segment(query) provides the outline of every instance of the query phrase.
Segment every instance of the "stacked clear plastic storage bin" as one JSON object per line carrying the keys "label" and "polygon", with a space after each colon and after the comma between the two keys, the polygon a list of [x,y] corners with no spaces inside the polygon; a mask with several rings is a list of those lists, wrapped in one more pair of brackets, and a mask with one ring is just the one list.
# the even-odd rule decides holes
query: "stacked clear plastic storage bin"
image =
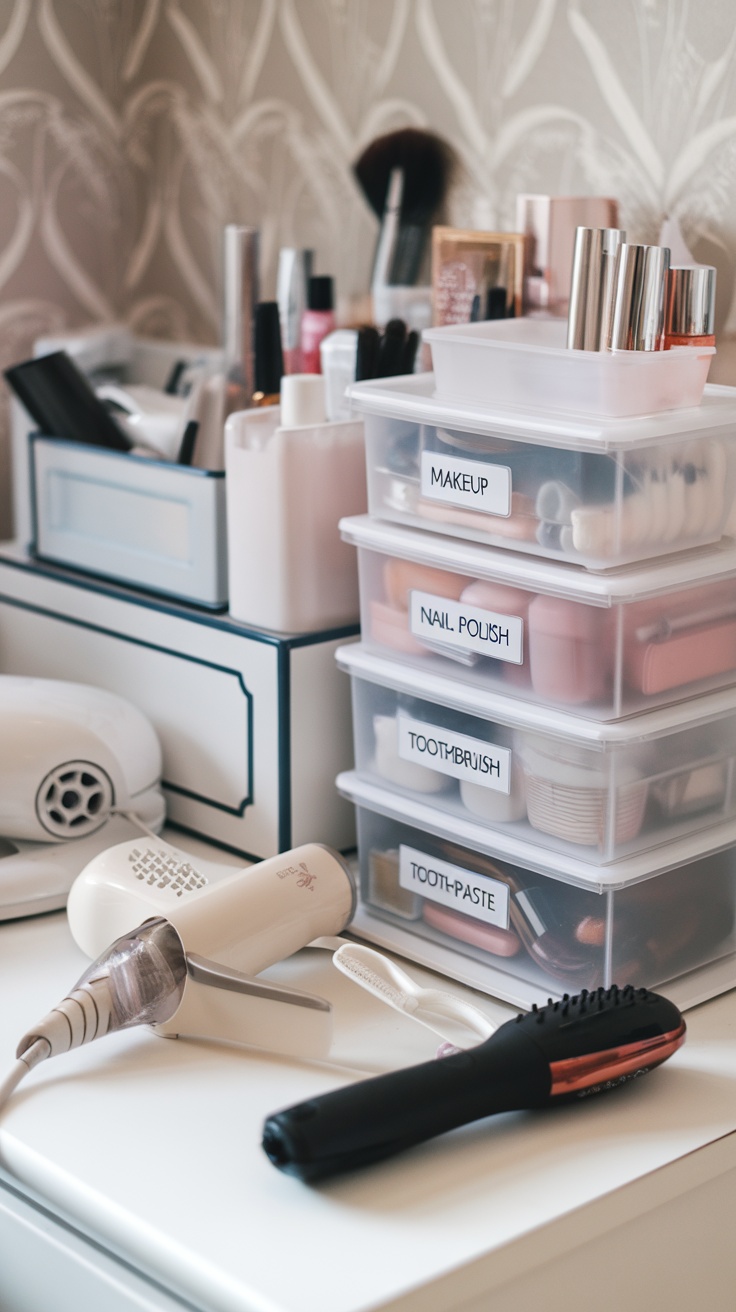
{"label": "stacked clear plastic storage bin", "polygon": [[[368,939],[523,1007],[562,993],[618,982],[666,988],[685,1007],[736,983],[736,549],[728,536],[736,520],[736,388],[706,387],[698,404],[690,359],[637,359],[637,402],[649,412],[621,418],[606,370],[632,367],[609,355],[596,360],[598,393],[587,396],[588,413],[562,413],[560,392],[546,410],[534,379],[555,363],[535,346],[514,368],[529,384],[514,406],[493,404],[494,372],[506,366],[491,358],[472,406],[456,403],[450,357],[441,376],[425,375],[354,385],[351,401],[365,420],[370,514],[341,522],[342,534],[359,552],[362,640],[337,652],[352,684],[356,768],[337,783],[357,807],[362,891],[356,927]],[[566,352],[585,368],[590,353]]]}

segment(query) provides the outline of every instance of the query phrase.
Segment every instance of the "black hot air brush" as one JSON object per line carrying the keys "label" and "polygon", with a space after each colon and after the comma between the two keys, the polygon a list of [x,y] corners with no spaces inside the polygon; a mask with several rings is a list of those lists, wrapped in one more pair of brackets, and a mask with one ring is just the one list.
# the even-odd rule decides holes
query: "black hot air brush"
{"label": "black hot air brush", "polygon": [[674,1003],[644,988],[613,986],[562,998],[510,1020],[479,1045],[444,1058],[371,1078],[295,1105],[267,1118],[261,1146],[276,1167],[305,1181],[315,1181],[376,1162],[454,1128],[500,1112],[541,1108],[612,1089],[654,1068],[669,1058],[685,1040],[686,1025]]}

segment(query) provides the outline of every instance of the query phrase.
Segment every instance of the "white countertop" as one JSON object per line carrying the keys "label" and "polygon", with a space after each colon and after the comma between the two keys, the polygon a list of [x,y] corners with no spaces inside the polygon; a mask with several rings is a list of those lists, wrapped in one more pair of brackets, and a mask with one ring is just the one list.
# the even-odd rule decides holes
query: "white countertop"
{"label": "white countertop", "polygon": [[[48,1062],[29,1074],[0,1117],[0,1166],[173,1290],[220,1312],[352,1312],[373,1307],[448,1309],[494,1288],[525,1263],[547,1260],[547,1229],[583,1208],[595,1233],[596,1203],[703,1148],[736,1131],[736,991],[687,1012],[687,1043],[664,1067],[612,1094],[548,1113],[503,1115],[463,1129],[354,1176],[311,1188],[276,1171],[259,1148],[262,1122],[270,1112],[347,1081],[351,1066],[370,1073],[430,1058],[437,1046],[432,1034],[377,1002],[339,974],[324,951],[307,950],[267,974],[333,1000],[336,1019],[334,1058],[339,1070],[191,1041],[166,1041],[145,1029],[118,1034]],[[0,1077],[11,1066],[19,1037],[65,995],[87,964],[60,913],[0,925]],[[515,1013],[477,994],[472,999],[499,1022]],[[554,1251],[580,1241],[557,1227]],[[407,969],[420,982],[439,984],[431,973],[411,964]],[[733,1139],[718,1170],[736,1162]],[[468,995],[461,985],[442,980],[440,987]]]}

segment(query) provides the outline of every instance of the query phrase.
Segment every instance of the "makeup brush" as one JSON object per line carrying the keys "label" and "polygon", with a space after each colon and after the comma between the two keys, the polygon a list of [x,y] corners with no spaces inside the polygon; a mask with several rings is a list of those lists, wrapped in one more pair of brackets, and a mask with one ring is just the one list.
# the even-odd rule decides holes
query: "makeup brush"
{"label": "makeup brush", "polygon": [[375,1077],[306,1101],[267,1118],[261,1144],[273,1165],[306,1181],[314,1181],[376,1162],[459,1126],[503,1111],[547,1108],[570,1098],[580,1099],[618,1086],[660,1065],[680,1047],[685,1037],[685,1022],[674,1003],[646,989],[610,987],[558,1000],[506,1023],[479,1045],[440,1059]]}
{"label": "makeup brush", "polygon": [[[417,284],[433,224],[439,220],[454,172],[455,155],[448,143],[434,133],[414,128],[404,128],[382,136],[369,144],[354,165],[354,173],[368,202],[382,225],[373,274],[373,283],[408,286]],[[390,235],[391,241],[382,240],[385,229]]]}

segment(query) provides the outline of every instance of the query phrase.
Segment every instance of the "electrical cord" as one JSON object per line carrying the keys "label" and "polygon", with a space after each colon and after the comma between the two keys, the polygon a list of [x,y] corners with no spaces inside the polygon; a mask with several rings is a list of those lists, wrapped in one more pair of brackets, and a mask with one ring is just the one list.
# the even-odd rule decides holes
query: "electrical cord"
{"label": "electrical cord", "polygon": [[0,1110],[28,1072],[45,1059],[79,1046],[107,1033],[110,1025],[111,1007],[109,985],[105,977],[80,984],[20,1040],[16,1054],[17,1062],[0,1085]]}
{"label": "electrical cord", "polygon": [[26,1074],[43,1060],[50,1055],[51,1049],[47,1039],[39,1038],[24,1052],[22,1057],[18,1058],[14,1066],[0,1085],[0,1111],[1,1111]]}
{"label": "electrical cord", "polygon": [[186,974],[186,960],[177,934],[164,919],[154,919],[116,940],[84,973],[67,996],[23,1036],[16,1050],[17,1062],[0,1085],[0,1110],[28,1071],[45,1059],[71,1050],[117,1030],[168,1019],[176,1011],[182,996]]}

